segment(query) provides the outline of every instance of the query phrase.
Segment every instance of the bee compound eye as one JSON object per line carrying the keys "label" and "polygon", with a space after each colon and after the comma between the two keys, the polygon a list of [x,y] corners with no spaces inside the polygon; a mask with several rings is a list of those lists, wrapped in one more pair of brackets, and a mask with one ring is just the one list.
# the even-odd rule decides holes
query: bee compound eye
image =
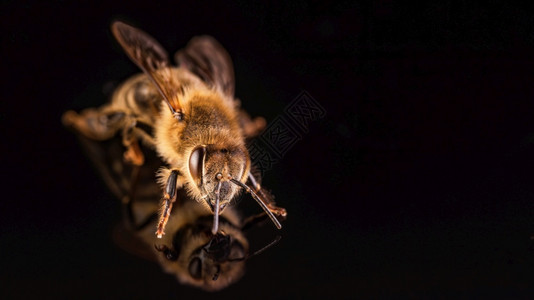
{"label": "bee compound eye", "polygon": [[204,161],[205,153],[206,152],[205,147],[201,146],[200,146],[198,147],[197,147],[193,150],[189,159],[189,169],[190,173],[194,180],[198,183],[200,183],[202,175]]}
{"label": "bee compound eye", "polygon": [[202,263],[200,258],[196,257],[190,262],[188,269],[189,272],[192,277],[196,279],[200,279],[202,275]]}

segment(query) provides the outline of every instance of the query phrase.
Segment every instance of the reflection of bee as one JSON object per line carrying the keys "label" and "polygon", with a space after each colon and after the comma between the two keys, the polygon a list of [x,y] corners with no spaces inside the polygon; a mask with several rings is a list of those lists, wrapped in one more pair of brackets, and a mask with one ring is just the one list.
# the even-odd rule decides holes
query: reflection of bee
{"label": "reflection of bee", "polygon": [[69,110],[63,117],[64,123],[90,139],[107,140],[120,131],[122,135],[122,142],[125,147],[124,158],[133,165],[142,166],[145,159],[139,141],[156,150],[168,166],[160,169],[159,176],[164,192],[156,234],[161,239],[179,190],[185,190],[188,196],[203,204],[213,215],[212,234],[217,233],[219,224],[219,216],[242,189],[250,192],[277,227],[282,228],[275,215],[285,218],[286,210],[276,206],[269,195],[259,184],[250,171],[251,162],[244,140],[247,134],[256,133],[262,129],[265,122],[260,119],[252,121],[246,114],[239,110],[239,101],[234,100],[234,79],[232,63],[226,51],[212,38],[205,36],[193,38],[186,48],[176,54],[179,68],[171,67],[167,54],[153,38],[140,30],[120,22],[112,24],[112,32],[128,55],[145,73],[128,79],[114,94],[110,104],[94,109],[87,109],[79,115]]}
{"label": "reflection of bee", "polygon": [[158,220],[160,189],[155,179],[155,172],[162,163],[153,151],[146,148],[141,148],[146,158],[144,165],[139,167],[125,163],[122,158],[125,149],[120,138],[116,136],[104,142],[98,142],[79,136],[84,148],[97,167],[108,186],[124,202],[124,225],[117,227],[114,233],[114,240],[126,250],[140,256],[157,261],[166,272],[175,275],[180,282],[212,291],[221,289],[238,280],[244,273],[246,259],[255,254],[249,255],[249,244],[244,232],[259,222],[267,218],[264,212],[246,219],[242,218],[232,205],[221,214],[219,230],[214,236],[211,231],[212,214],[188,197],[184,190],[177,191],[182,194],[175,203],[176,207],[167,225],[167,234],[154,246],[153,228]]}

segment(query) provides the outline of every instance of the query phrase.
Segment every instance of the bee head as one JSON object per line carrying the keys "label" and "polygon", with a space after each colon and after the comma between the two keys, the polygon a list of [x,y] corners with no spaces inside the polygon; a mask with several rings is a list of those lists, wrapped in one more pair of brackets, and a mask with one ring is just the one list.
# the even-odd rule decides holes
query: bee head
{"label": "bee head", "polygon": [[[235,196],[243,189],[251,194],[252,196],[262,208],[278,229],[282,228],[280,223],[269,208],[263,199],[256,194],[249,186],[242,182],[247,176],[250,166],[250,161],[245,147],[222,147],[215,145],[197,146],[191,153],[189,161],[189,172],[204,200],[214,215],[214,221],[212,230],[212,234],[216,235],[218,228],[218,221],[219,215]],[[280,215],[285,216],[285,212]]]}
{"label": "bee head", "polygon": [[228,147],[213,145],[197,146],[191,153],[189,160],[189,171],[192,178],[215,217],[214,223],[213,234],[216,234],[218,225],[218,216],[230,202],[240,191],[240,187],[231,183],[231,179],[243,177],[249,164],[247,159],[246,150],[239,147]]}

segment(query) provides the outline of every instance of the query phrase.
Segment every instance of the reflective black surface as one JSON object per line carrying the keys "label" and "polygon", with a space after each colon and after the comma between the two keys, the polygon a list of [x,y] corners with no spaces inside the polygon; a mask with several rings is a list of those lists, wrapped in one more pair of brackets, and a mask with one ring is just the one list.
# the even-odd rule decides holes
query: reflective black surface
{"label": "reflective black surface", "polygon": [[[534,262],[534,38],[534,10],[501,2],[478,7],[463,3],[435,1],[410,7],[387,2],[352,4],[305,3],[268,5],[218,3],[210,7],[198,4],[46,3],[2,3],[3,99],[0,103],[3,175],[0,228],[2,296],[22,298],[54,296],[93,298],[132,298],[233,297],[284,298],[294,296],[408,296],[417,297],[493,296],[508,298],[533,294]],[[120,204],[105,186],[82,151],[74,135],[61,127],[60,116],[66,110],[102,105],[115,84],[138,71],[110,37],[109,25],[114,18],[122,18],[152,33],[168,50],[179,50],[193,35],[212,34],[227,48],[235,64],[236,93],[251,116],[264,115],[268,122],[275,120],[303,89],[325,108],[326,117],[310,123],[306,133],[265,173],[264,181],[288,213],[279,244],[247,262],[247,272],[239,282],[214,295],[178,284],[175,278],[162,272],[158,265],[125,252],[112,241],[112,230],[121,217]],[[266,223],[249,241],[259,248],[271,241],[278,233]],[[239,204],[243,210],[258,211],[257,205],[250,199]]]}

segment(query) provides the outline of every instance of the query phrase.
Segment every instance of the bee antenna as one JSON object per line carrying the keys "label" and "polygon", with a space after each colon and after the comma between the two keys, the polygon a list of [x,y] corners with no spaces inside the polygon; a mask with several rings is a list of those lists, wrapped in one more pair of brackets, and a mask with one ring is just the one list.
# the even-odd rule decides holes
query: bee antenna
{"label": "bee antenna", "polygon": [[232,178],[230,181],[235,184],[243,188],[252,195],[252,196],[256,201],[262,208],[266,213],[277,228],[277,229],[281,229],[282,227],[279,221],[278,220],[269,209],[261,198],[248,186],[244,184],[239,181]]}
{"label": "bee antenna", "polygon": [[252,254],[244,257],[232,259],[229,259],[227,260],[232,262],[235,261],[242,261],[250,259],[250,258],[260,254],[275,245],[281,240],[281,236],[279,234],[274,240],[267,245],[260,249],[256,251]]}

